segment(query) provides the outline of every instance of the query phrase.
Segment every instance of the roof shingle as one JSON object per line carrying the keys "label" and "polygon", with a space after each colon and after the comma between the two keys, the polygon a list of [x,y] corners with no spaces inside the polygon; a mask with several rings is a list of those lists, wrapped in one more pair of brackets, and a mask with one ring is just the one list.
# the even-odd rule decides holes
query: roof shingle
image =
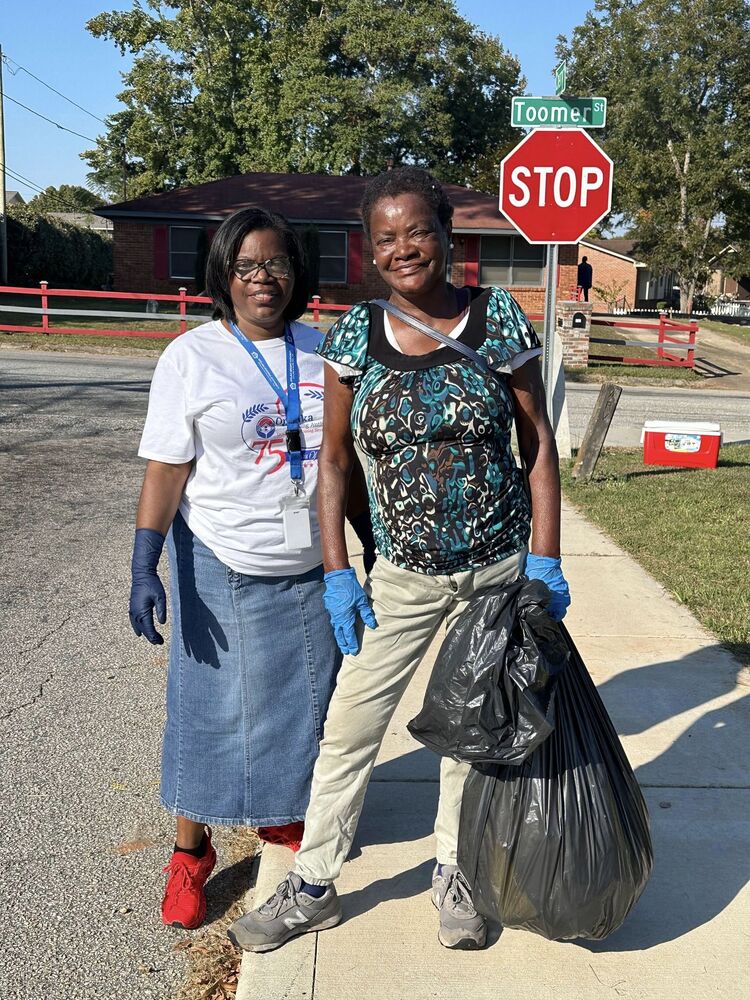
{"label": "roof shingle", "polygon": [[[258,205],[286,216],[293,222],[361,224],[359,205],[368,178],[352,175],[291,174],[282,173],[248,173],[215,181],[131,200],[97,210],[97,214],[113,219],[138,218],[178,218],[188,216],[219,221],[236,210],[251,205]],[[513,231],[513,227],[498,211],[496,197],[453,184],[443,184],[454,207],[454,228],[461,230],[502,229]]]}

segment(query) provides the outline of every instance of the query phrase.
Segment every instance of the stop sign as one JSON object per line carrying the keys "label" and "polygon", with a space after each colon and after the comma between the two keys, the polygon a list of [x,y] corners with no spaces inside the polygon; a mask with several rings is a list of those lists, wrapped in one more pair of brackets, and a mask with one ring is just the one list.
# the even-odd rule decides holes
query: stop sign
{"label": "stop sign", "polygon": [[539,129],[531,131],[501,162],[499,209],[530,243],[576,243],[601,219],[610,211],[613,168],[612,161],[584,129]]}

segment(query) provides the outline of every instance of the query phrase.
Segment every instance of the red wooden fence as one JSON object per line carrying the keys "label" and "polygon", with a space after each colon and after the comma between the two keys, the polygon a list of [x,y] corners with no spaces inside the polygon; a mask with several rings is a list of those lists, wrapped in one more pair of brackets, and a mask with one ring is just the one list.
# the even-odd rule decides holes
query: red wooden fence
{"label": "red wooden fence", "polygon": [[[62,335],[125,337],[156,339],[172,339],[187,331],[187,322],[210,319],[209,315],[188,313],[188,304],[213,305],[210,298],[186,294],[186,289],[181,287],[178,294],[164,294],[98,291],[69,289],[50,289],[47,282],[42,281],[39,288],[0,286],[0,297],[3,293],[40,297],[40,307],[24,307],[16,305],[4,305],[0,298],[0,332],[15,332]],[[50,325],[49,321],[49,317],[74,316],[127,319],[166,322],[179,321],[178,333],[138,330],[114,329],[104,327],[59,327]],[[178,312],[165,312],[99,310],[92,308],[50,308],[49,299],[54,297],[135,301],[177,303]],[[346,312],[350,307],[346,305],[320,303],[320,296],[313,296],[313,301],[307,304],[308,311],[312,312],[314,324],[319,324],[322,312]],[[31,325],[2,322],[3,312],[20,313],[40,316],[40,325]]]}
{"label": "red wooden fence", "polygon": [[[0,331],[44,334],[162,339],[173,339],[186,331],[188,321],[201,321],[211,318],[206,314],[189,314],[189,304],[212,305],[210,298],[186,294],[186,289],[181,287],[178,294],[165,294],[98,291],[70,289],[50,289],[43,280],[38,288],[0,286],[0,293],[39,297],[41,306],[25,308],[17,305],[4,305],[0,297]],[[590,338],[591,344],[602,343],[626,347],[634,346],[656,348],[655,358],[623,357],[589,354],[591,360],[617,362],[632,365],[660,365],[676,367],[693,367],[698,326],[697,322],[681,323],[671,320],[662,312],[658,324],[617,320],[593,319],[592,325],[613,328],[655,330],[658,337],[657,342],[644,342],[595,337]],[[178,321],[178,333],[122,329],[51,326],[48,319],[52,317],[79,316],[167,322]],[[177,312],[165,312],[100,310],[89,308],[50,308],[49,299],[72,298],[177,303]],[[320,323],[322,313],[339,313],[347,311],[351,306],[323,303],[317,294],[306,307],[312,314],[314,326]],[[23,325],[2,322],[3,312],[39,315],[41,325]],[[529,314],[531,320],[543,320],[542,314]],[[578,290],[571,289],[571,294],[581,297]],[[674,335],[687,332],[687,339]],[[677,355],[676,351],[684,352],[684,356]]]}

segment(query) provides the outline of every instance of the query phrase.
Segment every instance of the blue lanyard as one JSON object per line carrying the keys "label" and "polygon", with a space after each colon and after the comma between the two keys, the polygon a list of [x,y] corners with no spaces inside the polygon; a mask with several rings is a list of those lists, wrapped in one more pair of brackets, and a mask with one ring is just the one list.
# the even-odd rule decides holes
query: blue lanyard
{"label": "blue lanyard", "polygon": [[297,488],[303,479],[302,459],[302,447],[300,430],[301,420],[301,409],[299,387],[299,372],[294,341],[289,325],[285,325],[284,335],[286,351],[287,390],[285,391],[256,345],[245,336],[234,322],[230,321],[231,330],[237,340],[245,349],[255,363],[258,369],[271,388],[276,392],[285,409],[287,429],[286,444],[289,457],[291,478]]}

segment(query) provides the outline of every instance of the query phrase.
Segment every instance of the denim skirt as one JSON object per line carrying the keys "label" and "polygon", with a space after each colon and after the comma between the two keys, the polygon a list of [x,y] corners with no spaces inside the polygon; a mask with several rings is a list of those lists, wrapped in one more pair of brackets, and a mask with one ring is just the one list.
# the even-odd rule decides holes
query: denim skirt
{"label": "denim skirt", "polygon": [[309,799],[311,778],[327,709],[341,659],[323,602],[324,583],[322,567],[299,576],[273,577],[243,575],[228,568],[192,533],[178,511],[168,538],[171,579],[172,638],[170,647],[167,692],[167,718],[162,757],[161,801],[171,813],[199,822],[234,825],[281,825],[303,819]]}

